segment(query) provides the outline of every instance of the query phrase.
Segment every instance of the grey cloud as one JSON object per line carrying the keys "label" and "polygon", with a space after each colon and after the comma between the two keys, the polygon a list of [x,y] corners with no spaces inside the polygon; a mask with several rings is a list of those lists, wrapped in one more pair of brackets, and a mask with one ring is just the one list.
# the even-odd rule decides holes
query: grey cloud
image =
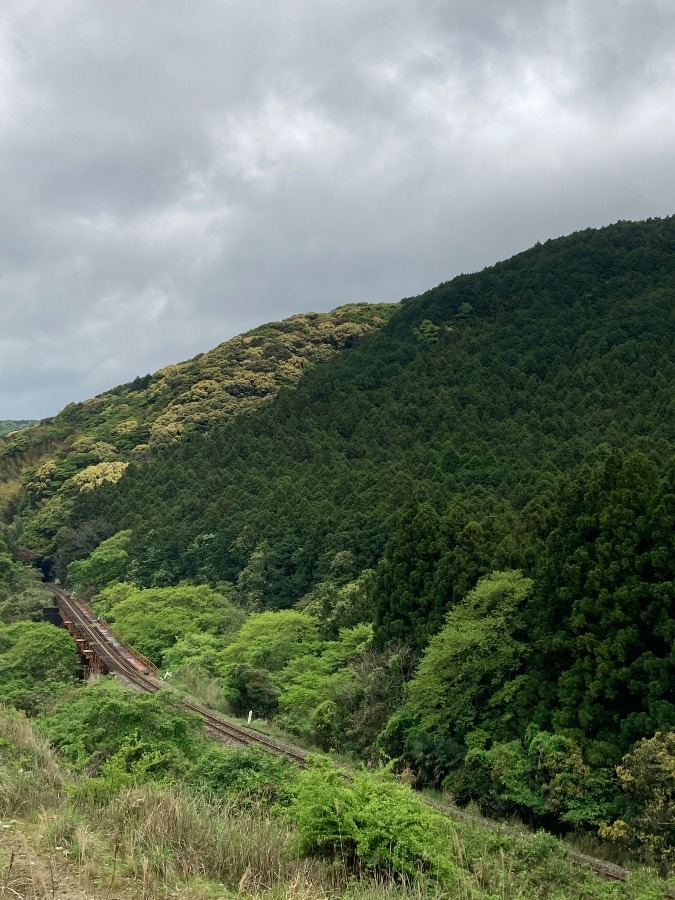
{"label": "grey cloud", "polygon": [[673,212],[675,9],[667,0],[482,0],[338,0],[320,4],[306,0],[240,0],[187,4],[182,0],[56,0],[49,4],[7,1],[0,19],[0,417],[41,416],[167,363],[189,357],[252,325],[310,309],[325,309],[350,300],[394,300],[495,261],[540,240],[589,225]]}

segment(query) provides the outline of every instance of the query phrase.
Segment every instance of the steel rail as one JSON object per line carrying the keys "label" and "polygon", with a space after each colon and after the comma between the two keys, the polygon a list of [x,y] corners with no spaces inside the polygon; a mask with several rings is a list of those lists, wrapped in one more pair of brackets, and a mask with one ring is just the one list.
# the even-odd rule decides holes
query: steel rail
{"label": "steel rail", "polygon": [[[155,693],[168,687],[161,679],[137,669],[123,656],[122,649],[138,660],[143,665],[147,664],[145,658],[140,658],[134,649],[115,636],[106,634],[107,624],[89,621],[85,612],[93,614],[82,602],[69,597],[67,593],[56,588],[50,588],[60,606],[87,640],[91,648],[103,661],[111,673],[120,676],[134,687],[148,693]],[[180,697],[180,703],[201,717],[210,733],[221,739],[245,747],[254,744],[277,756],[288,758],[301,768],[306,766],[306,754],[302,751],[255,730],[233,722],[190,698]],[[115,643],[111,643],[110,636],[115,637]]]}

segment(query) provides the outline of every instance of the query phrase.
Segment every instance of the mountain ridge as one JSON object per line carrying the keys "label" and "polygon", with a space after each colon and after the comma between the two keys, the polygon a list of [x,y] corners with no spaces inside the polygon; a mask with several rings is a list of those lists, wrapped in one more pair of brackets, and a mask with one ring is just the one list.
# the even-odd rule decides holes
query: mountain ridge
{"label": "mountain ridge", "polygon": [[[59,414],[0,440],[0,501],[7,517],[9,506],[24,489],[33,505],[48,499],[70,480],[90,468],[92,484],[120,477],[130,459],[170,444],[192,430],[203,431],[272,399],[281,388],[294,386],[305,368],[353,346],[392,314],[392,304],[346,304],[328,313],[304,313],[250,330],[184,362],[173,364],[79,403],[68,404]],[[86,476],[79,483],[88,485]]]}

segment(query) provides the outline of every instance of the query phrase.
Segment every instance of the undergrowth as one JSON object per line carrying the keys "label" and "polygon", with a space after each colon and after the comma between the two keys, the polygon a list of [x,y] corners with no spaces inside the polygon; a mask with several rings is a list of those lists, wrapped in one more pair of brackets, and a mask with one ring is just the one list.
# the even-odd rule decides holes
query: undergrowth
{"label": "undergrowth", "polygon": [[560,841],[542,832],[524,840],[444,818],[424,806],[407,787],[390,776],[358,772],[348,780],[320,760],[304,772],[258,753],[212,747],[189,779],[158,782],[121,781],[101,773],[66,772],[53,752],[22,714],[0,707],[0,817],[21,829],[53,870],[55,858],[75,872],[79,884],[95,887],[101,896],[120,896],[131,890],[145,898],[171,895],[196,900],[243,895],[282,900],[309,900],[316,897],[398,900],[524,900],[530,898],[601,900],[651,900],[664,895],[664,884],[646,870],[636,871],[626,884],[601,882],[594,874],[572,867]]}

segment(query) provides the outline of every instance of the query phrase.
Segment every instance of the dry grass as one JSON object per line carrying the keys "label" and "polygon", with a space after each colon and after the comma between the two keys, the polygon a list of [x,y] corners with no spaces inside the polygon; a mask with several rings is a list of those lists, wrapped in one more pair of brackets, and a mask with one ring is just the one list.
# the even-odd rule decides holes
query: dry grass
{"label": "dry grass", "polygon": [[54,753],[47,740],[36,733],[30,722],[23,713],[0,703],[0,737],[13,746],[22,753],[30,755],[35,763],[43,770],[47,777],[55,782],[61,783],[61,775],[58,762]]}
{"label": "dry grass", "polygon": [[533,897],[583,898],[591,900],[644,900],[665,894],[651,872],[637,873],[628,885],[608,884],[571,866],[562,847],[545,834],[532,835],[528,841],[466,823],[455,822],[448,854],[459,875],[447,891],[425,881],[396,882],[390,879],[353,876],[347,865],[330,865],[300,856],[296,834],[289,824],[262,806],[253,809],[193,796],[178,786],[143,785],[115,793],[115,786],[100,779],[65,779],[49,746],[35,733],[23,715],[0,707],[0,833],[0,900],[71,900],[94,897],[100,900],[124,900],[132,897],[144,900],[213,900],[243,895],[261,900],[471,900],[522,900]]}
{"label": "dry grass", "polygon": [[[390,879],[355,878],[341,867],[330,869],[317,860],[303,858],[298,851],[297,836],[288,825],[262,808],[242,810],[233,804],[196,798],[178,789],[146,785],[125,792],[110,803],[104,814],[109,842],[125,869],[141,886],[144,898],[166,891],[169,884],[182,896],[200,898],[224,897],[230,893],[274,900],[312,900],[316,898],[355,900],[417,900],[433,897],[434,891],[421,883],[398,884]],[[473,894],[454,894],[458,898]]]}
{"label": "dry grass", "polygon": [[64,781],[62,773],[53,751],[46,740],[37,735],[24,714],[3,705],[0,709],[0,744],[10,748],[6,762],[0,768],[0,816],[24,816],[33,814],[44,808],[53,807],[62,798]]}
{"label": "dry grass", "polygon": [[87,791],[91,778],[80,782],[65,778],[48,743],[37,734],[23,714],[4,707],[0,709],[0,744],[8,749],[0,769],[0,814],[15,817],[12,829],[30,831],[33,849],[29,866],[29,853],[13,845],[6,860],[0,859],[0,899],[50,897],[55,900],[79,893],[79,898],[90,896],[93,885],[97,896],[117,896],[131,889],[144,900],[169,895],[176,900],[212,900],[217,897],[249,895],[277,900],[306,900],[342,897],[410,898],[415,892],[385,881],[349,879],[341,869],[331,870],[318,861],[301,857],[293,828],[264,808],[242,810],[232,803],[211,801],[190,795],[183,788],[148,785],[135,787],[113,797],[108,791]]}
{"label": "dry grass", "polygon": [[304,878],[312,883],[321,877],[322,868],[312,861],[299,858],[293,833],[285,824],[262,810],[243,811],[225,803],[212,803],[177,790],[145,785],[128,791],[110,803],[106,816],[114,831],[114,839],[122,857],[145,882],[152,876],[167,879],[201,877],[221,883],[232,889],[246,888],[249,893],[258,892],[277,884]]}

